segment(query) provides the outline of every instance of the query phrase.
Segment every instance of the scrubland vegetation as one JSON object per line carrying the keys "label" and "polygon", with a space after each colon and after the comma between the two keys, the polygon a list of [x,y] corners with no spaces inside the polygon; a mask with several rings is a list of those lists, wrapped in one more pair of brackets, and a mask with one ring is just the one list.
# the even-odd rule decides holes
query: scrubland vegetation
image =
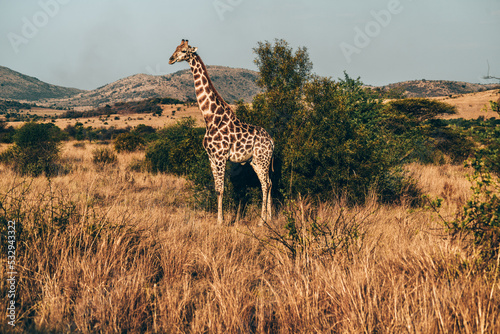
{"label": "scrubland vegetation", "polygon": [[[347,77],[337,80],[312,76],[306,48],[294,51],[283,41],[260,43],[255,51],[261,75],[259,84],[263,90],[251,105],[239,103],[235,111],[243,120],[266,127],[277,143],[273,176],[274,219],[260,227],[259,183],[246,166],[230,166],[226,184],[225,225],[216,225],[212,179],[201,141],[204,132],[188,119],[160,130],[144,126],[109,134],[111,139],[91,140],[76,128],[62,130],[50,124],[28,123],[10,135],[12,143],[0,146],[0,209],[2,265],[7,267],[7,221],[16,220],[16,327],[12,327],[3,316],[1,332],[30,332],[261,333],[433,333],[437,332],[492,333],[500,331],[499,252],[500,235],[499,128],[496,119],[442,121],[435,116],[455,112],[449,105],[424,99],[397,99],[387,102],[363,88],[360,81]],[[2,270],[0,289],[5,296],[9,288],[7,272]],[[6,311],[8,298],[1,298],[1,307]]]}

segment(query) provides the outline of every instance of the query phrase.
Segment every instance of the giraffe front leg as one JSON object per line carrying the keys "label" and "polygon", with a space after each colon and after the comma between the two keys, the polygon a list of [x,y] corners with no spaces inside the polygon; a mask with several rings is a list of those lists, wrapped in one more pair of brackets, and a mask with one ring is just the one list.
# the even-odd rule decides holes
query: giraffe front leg
{"label": "giraffe front leg", "polygon": [[210,157],[212,171],[214,179],[215,186],[215,190],[217,194],[218,206],[218,211],[217,220],[218,224],[223,224],[223,209],[222,205],[224,186],[225,162],[226,161],[215,161]]}

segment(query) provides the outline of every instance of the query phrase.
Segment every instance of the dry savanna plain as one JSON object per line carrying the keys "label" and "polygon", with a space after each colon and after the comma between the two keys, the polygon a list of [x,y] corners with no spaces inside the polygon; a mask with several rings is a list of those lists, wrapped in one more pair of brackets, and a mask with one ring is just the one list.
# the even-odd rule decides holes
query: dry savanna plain
{"label": "dry savanna plain", "polygon": [[[464,246],[471,241],[450,237],[442,220],[453,220],[471,195],[471,184],[465,175],[471,172],[461,165],[430,165],[410,164],[405,167],[429,198],[443,198],[440,208],[410,207],[404,198],[397,204],[379,204],[374,193],[363,206],[347,206],[342,200],[318,203],[312,198],[302,197],[288,203],[276,203],[272,222],[260,226],[259,207],[248,208],[240,219],[232,210],[225,211],[225,225],[218,225],[216,215],[196,206],[190,182],[181,177],[144,171],[137,167],[145,152],[117,153],[117,163],[102,166],[92,162],[93,151],[106,144],[70,141],[61,146],[61,163],[66,171],[57,176],[31,178],[18,176],[6,166],[0,165],[0,209],[7,215],[19,215],[16,245],[16,327],[9,326],[5,315],[1,321],[1,332],[94,333],[460,333],[500,333],[500,294],[496,269],[483,272],[473,265],[479,255]],[[296,223],[300,240],[295,254],[291,254],[285,226],[291,219]],[[310,231],[311,224],[325,226],[330,232],[319,237]],[[8,273],[2,269],[0,282],[1,292],[8,291]],[[7,310],[8,298],[1,298],[1,308]],[[7,267],[7,256],[1,256],[3,269]],[[182,109],[175,117],[182,117]]]}

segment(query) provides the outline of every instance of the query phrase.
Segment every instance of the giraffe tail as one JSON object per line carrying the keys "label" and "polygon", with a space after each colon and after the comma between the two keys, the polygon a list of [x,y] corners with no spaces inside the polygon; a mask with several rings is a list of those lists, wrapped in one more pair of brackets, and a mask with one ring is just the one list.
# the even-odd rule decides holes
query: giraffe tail
{"label": "giraffe tail", "polygon": [[271,171],[274,172],[274,156],[273,154],[271,161]]}

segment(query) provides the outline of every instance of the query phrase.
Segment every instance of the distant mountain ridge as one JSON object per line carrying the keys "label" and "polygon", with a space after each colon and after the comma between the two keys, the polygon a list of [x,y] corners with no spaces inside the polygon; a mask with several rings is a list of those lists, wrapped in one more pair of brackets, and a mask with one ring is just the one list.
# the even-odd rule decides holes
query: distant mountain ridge
{"label": "distant mountain ridge", "polygon": [[[88,106],[100,106],[120,101],[133,101],[158,97],[168,97],[180,100],[196,99],[193,83],[193,78],[190,70],[186,69],[170,74],[158,76],[143,74],[137,74],[124,78],[103,86],[91,91],[84,91],[69,98],[47,101],[63,107]],[[247,69],[232,68],[220,66],[208,66],[209,74],[216,88],[222,97],[229,103],[242,99],[247,102],[251,102],[252,98],[260,91],[256,83],[258,73]]]}
{"label": "distant mountain ridge", "polygon": [[62,98],[72,96],[84,91],[79,89],[59,86],[46,83],[34,77],[28,76],[12,70],[6,67],[0,66],[0,98],[13,100],[38,101],[42,99],[53,98]]}
{"label": "distant mountain ridge", "polygon": [[473,93],[500,88],[500,84],[478,84],[458,81],[436,80],[416,80],[400,82],[386,85],[379,88],[385,91],[388,91],[396,89],[402,91],[406,97],[431,97],[446,96],[464,94]]}
{"label": "distant mountain ridge", "polygon": [[[41,105],[71,108],[88,107],[92,108],[118,102],[134,101],[159,97],[168,97],[180,100],[195,99],[192,74],[188,68],[171,74],[157,76],[145,74],[136,74],[89,91],[52,85],[41,81],[36,78],[25,75],[5,67],[0,66],[0,99],[34,102]],[[224,99],[229,103],[242,99],[246,102],[251,102],[254,96],[261,91],[256,84],[258,72],[246,69],[217,66],[208,66],[208,70],[215,87]],[[382,91],[396,90],[402,92],[408,97],[431,97],[464,94],[500,88],[500,84],[476,84],[464,82],[440,80],[412,80],[378,87],[366,86]]]}

